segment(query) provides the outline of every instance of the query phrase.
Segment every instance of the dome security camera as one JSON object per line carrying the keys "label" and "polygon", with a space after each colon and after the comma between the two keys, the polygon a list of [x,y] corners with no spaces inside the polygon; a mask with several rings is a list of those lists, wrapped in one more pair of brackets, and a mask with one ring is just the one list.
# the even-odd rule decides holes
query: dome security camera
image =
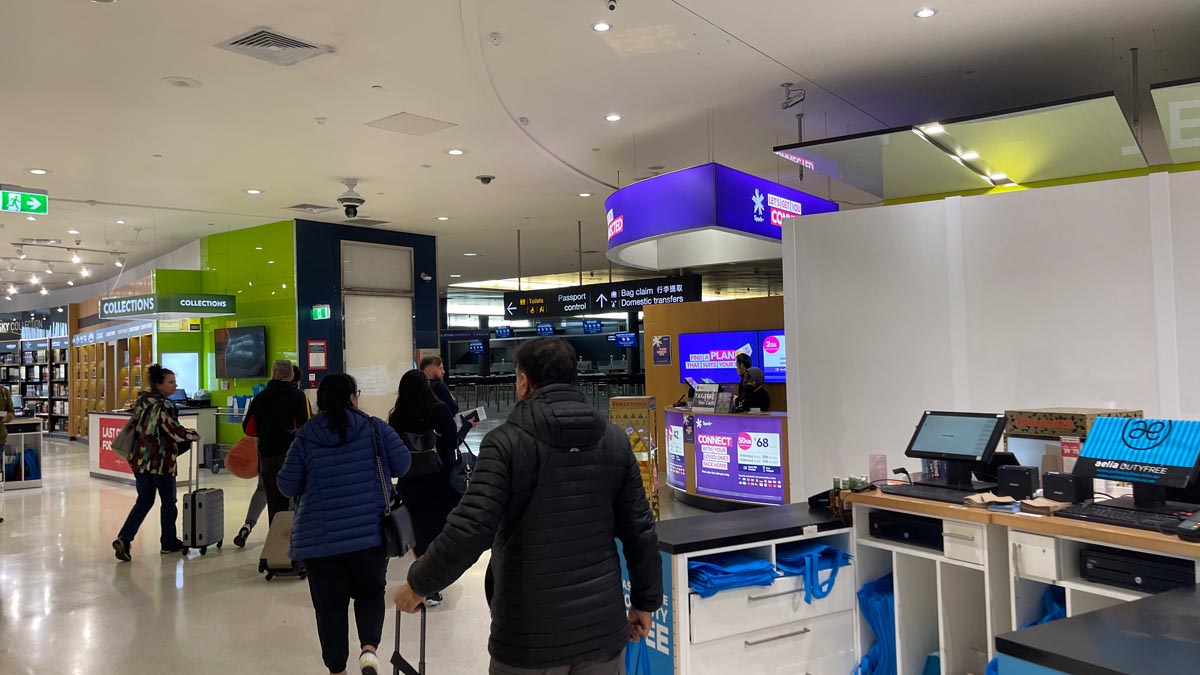
{"label": "dome security camera", "polygon": [[491,175],[479,175],[475,177],[482,185],[486,186],[491,184],[497,178]]}
{"label": "dome security camera", "polygon": [[347,188],[345,192],[337,198],[337,202],[343,206],[345,215],[347,219],[357,218],[358,214],[358,209],[365,203],[365,199],[361,195],[354,190],[358,183],[357,179],[352,178],[342,181]]}
{"label": "dome security camera", "polygon": [[607,0],[607,6],[610,11],[615,11],[617,8],[617,0]]}

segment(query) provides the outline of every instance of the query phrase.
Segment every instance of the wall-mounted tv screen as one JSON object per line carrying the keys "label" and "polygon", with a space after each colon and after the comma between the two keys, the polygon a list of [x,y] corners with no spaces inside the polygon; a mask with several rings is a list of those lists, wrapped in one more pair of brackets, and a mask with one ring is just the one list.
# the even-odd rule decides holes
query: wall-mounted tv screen
{"label": "wall-mounted tv screen", "polygon": [[588,320],[584,320],[583,324],[584,334],[598,334],[602,332],[602,322],[599,320],[594,320],[590,319]]}
{"label": "wall-mounted tv screen", "polygon": [[615,341],[618,347],[637,347],[637,333],[617,333],[615,336]]}
{"label": "wall-mounted tv screen", "polygon": [[689,377],[701,382],[708,380],[718,383],[736,383],[740,381],[736,366],[736,358],[739,353],[750,354],[752,364],[757,363],[757,353],[758,334],[754,331],[738,331],[730,332],[679,334],[679,354],[680,382],[686,382]]}
{"label": "wall-mounted tv screen", "polygon": [[784,330],[774,330],[772,331],[758,331],[758,358],[756,362],[763,371],[766,383],[786,383],[786,342]]}
{"label": "wall-mounted tv screen", "polygon": [[216,370],[218,379],[262,378],[267,376],[267,356],[265,326],[218,329],[214,330],[216,363]]}

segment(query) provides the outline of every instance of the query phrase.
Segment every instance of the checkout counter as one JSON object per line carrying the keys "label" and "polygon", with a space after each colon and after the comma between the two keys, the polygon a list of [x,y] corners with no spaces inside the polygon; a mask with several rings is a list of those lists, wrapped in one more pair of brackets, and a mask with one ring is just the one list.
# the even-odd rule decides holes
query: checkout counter
{"label": "checkout counter", "polygon": [[[96,412],[89,413],[89,470],[92,477],[115,481],[131,485],[135,484],[134,476],[127,462],[112,451],[111,444],[130,417],[131,411],[106,413]],[[202,440],[188,452],[204,452],[205,446],[217,443],[216,407],[201,408],[179,408],[179,420],[184,426],[195,429],[199,432]],[[184,455],[178,465],[178,485],[184,487],[192,484],[195,461],[191,456]]]}
{"label": "checkout counter", "polygon": [[786,412],[751,413],[736,414],[693,411],[689,408],[676,407],[664,410],[666,449],[666,484],[675,490],[677,499],[686,504],[709,510],[735,509],[737,504],[782,505],[802,500],[793,498],[789,479],[788,436],[788,417]]}

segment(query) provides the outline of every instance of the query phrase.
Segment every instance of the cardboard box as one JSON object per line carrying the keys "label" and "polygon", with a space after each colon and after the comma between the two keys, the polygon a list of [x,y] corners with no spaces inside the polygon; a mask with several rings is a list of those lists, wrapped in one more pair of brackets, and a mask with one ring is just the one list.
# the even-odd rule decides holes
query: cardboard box
{"label": "cardboard box", "polygon": [[1049,438],[1058,439],[1065,436],[1085,438],[1096,417],[1140,418],[1144,416],[1143,410],[1121,409],[1074,408],[1052,408],[1006,411],[1007,423],[1005,432],[1007,436],[1013,436],[1033,438]]}
{"label": "cardboard box", "polygon": [[614,397],[610,399],[609,420],[625,431],[629,436],[632,449],[638,461],[646,494],[649,501],[656,520],[659,516],[658,450],[657,445],[658,432],[655,397],[650,396],[638,397]]}
{"label": "cardboard box", "polygon": [[1142,410],[1122,409],[1070,408],[1068,407],[1006,411],[1005,450],[1014,453],[1022,464],[1041,466],[1043,471],[1072,471],[1082,443],[1097,417],[1139,418],[1144,416]]}

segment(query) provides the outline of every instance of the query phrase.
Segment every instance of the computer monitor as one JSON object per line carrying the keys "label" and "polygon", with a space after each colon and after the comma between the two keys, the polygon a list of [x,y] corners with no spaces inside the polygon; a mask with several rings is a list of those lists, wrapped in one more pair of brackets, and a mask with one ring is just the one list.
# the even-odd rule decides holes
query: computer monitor
{"label": "computer monitor", "polygon": [[971,478],[972,471],[981,465],[986,465],[990,463],[1002,436],[1006,423],[1006,416],[1001,413],[984,413],[925,411],[904,454],[909,457],[923,459],[942,460],[946,462],[947,472],[946,479],[921,481],[925,484],[979,492],[990,488],[986,485],[976,485]]}
{"label": "computer monitor", "polygon": [[180,387],[169,397],[169,400],[177,402],[187,401],[187,393],[184,388]]}
{"label": "computer monitor", "polygon": [[19,410],[24,407],[23,396],[16,394],[12,394],[11,397],[13,405],[15,410]]}
{"label": "computer monitor", "polygon": [[1139,418],[1098,417],[1093,424],[1072,473],[1099,479],[1129,482],[1134,486],[1133,500],[1126,498],[1103,502],[1107,506],[1111,506],[1166,513],[1174,513],[1196,509],[1192,504],[1167,502],[1168,490],[1183,491],[1196,480],[1200,461],[1200,421]]}

